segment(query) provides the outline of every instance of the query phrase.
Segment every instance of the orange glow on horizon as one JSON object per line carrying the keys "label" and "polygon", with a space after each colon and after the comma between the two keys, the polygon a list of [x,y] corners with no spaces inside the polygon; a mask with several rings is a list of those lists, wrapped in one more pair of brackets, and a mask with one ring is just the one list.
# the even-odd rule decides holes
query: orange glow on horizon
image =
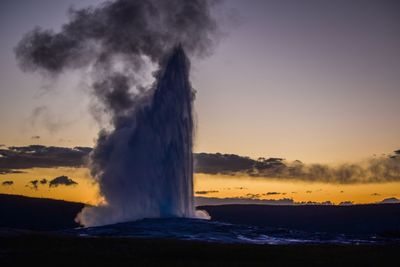
{"label": "orange glow on horizon", "polygon": [[[221,198],[247,198],[272,199],[276,200],[284,198],[290,198],[297,202],[305,202],[309,201],[318,202],[330,201],[336,204],[345,201],[351,201],[355,203],[376,203],[386,198],[393,197],[400,198],[400,183],[358,184],[334,184],[265,178],[218,175],[195,174],[194,189],[196,196]],[[81,202],[94,205],[101,202],[98,192],[98,187],[91,177],[88,169],[84,168],[36,168],[28,170],[24,173],[4,175],[0,175],[0,183],[7,180],[15,181],[12,186],[0,186],[0,193],[59,199],[70,201]],[[37,190],[27,187],[29,181],[38,179],[39,180],[45,178],[49,180],[62,175],[66,175],[78,183],[76,186],[59,186],[55,188],[51,188],[47,185],[39,185]]]}

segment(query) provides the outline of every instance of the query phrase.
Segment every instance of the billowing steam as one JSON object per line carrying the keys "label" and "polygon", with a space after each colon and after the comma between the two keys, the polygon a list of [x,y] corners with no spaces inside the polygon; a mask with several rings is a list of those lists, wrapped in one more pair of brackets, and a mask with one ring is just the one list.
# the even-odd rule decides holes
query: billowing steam
{"label": "billowing steam", "polygon": [[[99,183],[101,196],[105,198],[105,205],[85,209],[77,218],[85,225],[97,225],[137,219],[145,217],[174,216],[193,216],[193,182],[192,137],[193,133],[192,104],[194,93],[189,81],[189,62],[185,52],[194,57],[201,57],[210,54],[218,34],[217,24],[211,13],[214,2],[198,0],[171,0],[167,1],[145,0],[119,0],[106,2],[98,7],[69,11],[70,22],[64,25],[59,33],[37,28],[27,34],[20,42],[15,50],[16,56],[23,70],[42,72],[46,75],[54,76],[67,70],[84,68],[91,71],[93,94],[111,118],[112,130],[100,132],[97,144],[91,155],[91,173]],[[155,75],[156,81],[151,88],[145,88],[143,76],[149,72],[149,65],[160,67]]]}
{"label": "billowing steam", "polygon": [[139,108],[128,116],[119,118],[116,122],[114,132],[102,132],[99,137],[97,145],[92,154],[92,175],[98,178],[101,192],[108,204],[103,206],[92,208],[85,208],[79,216],[79,220],[86,225],[92,225],[143,218],[169,216],[190,217],[194,215],[193,204],[193,170],[192,137],[193,126],[192,115],[192,108],[193,92],[188,79],[188,61],[182,49],[177,47],[172,54],[159,78],[150,103]]}

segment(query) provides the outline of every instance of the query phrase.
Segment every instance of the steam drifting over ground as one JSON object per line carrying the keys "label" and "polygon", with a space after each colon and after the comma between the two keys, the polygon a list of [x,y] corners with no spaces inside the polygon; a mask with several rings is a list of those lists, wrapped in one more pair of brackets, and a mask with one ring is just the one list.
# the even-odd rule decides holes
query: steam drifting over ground
{"label": "steam drifting over ground", "polygon": [[[168,216],[193,216],[192,159],[192,102],[195,94],[189,82],[189,63],[184,51],[192,57],[202,57],[210,54],[219,32],[215,20],[212,16],[212,8],[215,2],[196,0],[191,1],[179,0],[164,1],[142,0],[119,0],[106,2],[96,7],[69,11],[70,22],[64,25],[59,33],[37,28],[25,35],[15,49],[16,56],[23,70],[40,72],[45,75],[55,76],[70,69],[80,69],[91,70],[93,96],[109,116],[112,130],[100,132],[97,144],[92,153],[90,162],[93,177],[98,181],[102,195],[106,202],[103,206],[85,209],[78,218],[84,225],[96,225],[149,217]],[[159,70],[155,73],[156,83],[150,88],[146,88],[142,78],[149,72],[149,66],[158,66]]]}

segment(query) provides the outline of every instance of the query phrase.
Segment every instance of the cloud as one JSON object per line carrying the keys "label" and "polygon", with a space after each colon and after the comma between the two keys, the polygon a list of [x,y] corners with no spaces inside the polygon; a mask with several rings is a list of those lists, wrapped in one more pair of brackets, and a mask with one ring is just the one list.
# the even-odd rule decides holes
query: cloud
{"label": "cloud", "polygon": [[278,205],[293,205],[296,203],[290,198],[285,198],[276,200],[270,199],[261,199],[248,197],[232,198],[219,198],[199,197],[195,197],[195,205],[197,206],[214,205],[219,205],[240,204],[257,204]]}
{"label": "cloud", "polygon": [[287,193],[273,192],[268,192],[264,195],[268,195],[266,196],[271,195],[276,195],[285,194]]}
{"label": "cloud", "polygon": [[50,147],[39,145],[32,145],[26,146],[17,147],[13,146],[6,149],[0,149],[0,174],[17,173],[23,172],[20,170],[38,167],[41,168],[64,167],[80,167],[85,165],[88,155],[92,149],[87,147],[77,147],[71,148],[48,146]]}
{"label": "cloud", "polygon": [[345,206],[354,205],[354,202],[352,201],[342,201],[344,202],[340,202],[339,205],[340,206]]}
{"label": "cloud", "polygon": [[203,197],[197,196],[199,197],[195,197],[195,206],[218,205],[244,204],[268,205],[335,205],[331,201],[317,202],[312,201],[302,202],[295,202],[292,198],[270,199],[263,199],[248,197],[235,197],[229,198]]}
{"label": "cloud", "polygon": [[64,176],[59,176],[49,181],[49,187],[57,187],[61,185],[68,186],[74,186],[78,184],[78,183],[69,178],[70,177]]}
{"label": "cloud", "polygon": [[245,198],[248,199],[260,199],[261,195],[262,194],[257,194],[247,193]]}
{"label": "cloud", "polygon": [[39,181],[37,180],[31,180],[26,186],[34,190],[38,190]]}
{"label": "cloud", "polygon": [[196,155],[195,170],[200,173],[212,174],[235,175],[243,175],[257,177],[264,177],[284,179],[290,179],[331,183],[346,184],[391,182],[400,181],[400,150],[395,150],[393,155],[370,158],[370,159],[359,163],[353,164],[348,163],[335,166],[324,164],[305,164],[298,160],[291,162],[286,161],[281,158],[260,158],[256,160],[246,157],[229,154],[213,154],[201,153]]}
{"label": "cloud", "polygon": [[14,184],[14,182],[9,180],[5,181],[3,181],[2,184],[2,186],[10,186]]}
{"label": "cloud", "polygon": [[214,190],[211,190],[207,191],[195,191],[195,194],[203,195],[213,193],[217,193],[220,191]]}
{"label": "cloud", "polygon": [[[96,100],[100,102],[105,111],[114,118],[121,115],[134,107],[133,103],[138,91],[143,87],[143,74],[149,71],[149,66],[161,64],[167,54],[178,44],[184,48],[187,53],[196,58],[200,58],[210,55],[220,39],[220,30],[216,19],[213,15],[212,9],[219,1],[187,0],[164,1],[144,0],[138,1],[116,0],[80,9],[70,8],[68,14],[69,21],[63,25],[58,32],[37,27],[25,34],[14,50],[16,58],[22,70],[41,73],[47,76],[54,77],[68,70],[83,70],[84,75],[90,75],[93,81],[91,88]],[[40,108],[37,113],[41,113]]]}
{"label": "cloud", "polygon": [[29,182],[26,186],[34,190],[38,190],[39,185],[44,185],[48,183],[47,179],[43,178],[44,179],[37,179],[29,181]]}
{"label": "cloud", "polygon": [[315,201],[303,201],[301,202],[295,202],[295,205],[333,205],[335,204],[330,201],[317,202]]}
{"label": "cloud", "polygon": [[392,198],[388,198],[381,200],[383,201],[381,201],[376,204],[395,204],[400,203],[400,200],[394,197],[390,197]]}
{"label": "cloud", "polygon": [[231,154],[222,154],[218,153],[214,154],[204,153],[198,153],[195,158],[195,167],[196,171],[200,173],[215,174],[222,173],[229,174],[233,174],[238,172],[242,172],[251,169],[254,165],[254,160],[247,157],[242,157],[237,155]]}
{"label": "cloud", "polygon": [[[400,150],[396,150],[392,155],[387,156],[375,157],[357,164],[342,164],[337,166],[333,166],[322,164],[305,164],[297,160],[292,162],[288,162],[281,158],[260,158],[256,160],[232,154],[223,154],[217,153],[213,154],[205,153],[200,153],[194,154],[196,173],[232,175],[244,175],[254,177],[260,177],[322,182],[329,183],[345,184],[366,183],[376,183],[400,181]],[[37,167],[47,168],[58,167],[81,167],[86,165],[89,154],[93,149],[89,147],[78,147],[72,148],[36,145],[29,145],[31,146],[13,147],[0,149],[0,174],[18,173],[22,172],[21,169],[25,169]]]}
{"label": "cloud", "polygon": [[23,171],[15,170],[3,168],[0,168],[0,175],[9,174],[13,174],[26,173]]}

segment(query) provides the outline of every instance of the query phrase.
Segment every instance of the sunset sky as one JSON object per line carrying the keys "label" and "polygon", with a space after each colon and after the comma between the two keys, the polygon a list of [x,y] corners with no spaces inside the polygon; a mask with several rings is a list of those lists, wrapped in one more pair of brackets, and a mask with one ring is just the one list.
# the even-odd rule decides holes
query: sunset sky
{"label": "sunset sky", "polygon": [[[247,1],[226,0],[217,10],[223,30],[219,43],[212,55],[192,62],[191,78],[193,86],[197,91],[195,104],[196,118],[195,152],[228,153],[252,157],[278,157],[293,161],[297,159],[305,163],[337,164],[359,162],[400,149],[399,101],[400,97],[400,5],[398,1],[384,1],[258,0]],[[15,0],[1,0],[0,5],[0,124],[0,148],[38,144],[49,146],[70,147],[80,146],[93,147],[100,126],[88,110],[91,103],[88,81],[80,71],[63,74],[57,79],[45,78],[35,73],[24,73],[18,66],[13,50],[24,34],[38,26],[56,31],[68,20],[66,12],[70,6],[82,7],[103,2],[92,0],[37,0],[33,1]],[[261,178],[203,174],[196,174],[195,191],[218,191],[197,195],[216,197],[249,197],[253,194],[263,199],[291,198],[297,201],[331,201],[337,203],[350,200],[359,203],[376,202],[388,197],[400,197],[400,182],[356,184],[337,184]],[[24,173],[0,175],[0,181],[13,180],[15,184],[11,186],[0,186],[0,193],[11,193],[58,198],[93,203],[97,203],[96,189],[86,168],[34,168]],[[25,186],[30,180],[42,178],[51,179],[65,174],[78,182],[77,186],[50,188],[42,186],[37,191]]]}

